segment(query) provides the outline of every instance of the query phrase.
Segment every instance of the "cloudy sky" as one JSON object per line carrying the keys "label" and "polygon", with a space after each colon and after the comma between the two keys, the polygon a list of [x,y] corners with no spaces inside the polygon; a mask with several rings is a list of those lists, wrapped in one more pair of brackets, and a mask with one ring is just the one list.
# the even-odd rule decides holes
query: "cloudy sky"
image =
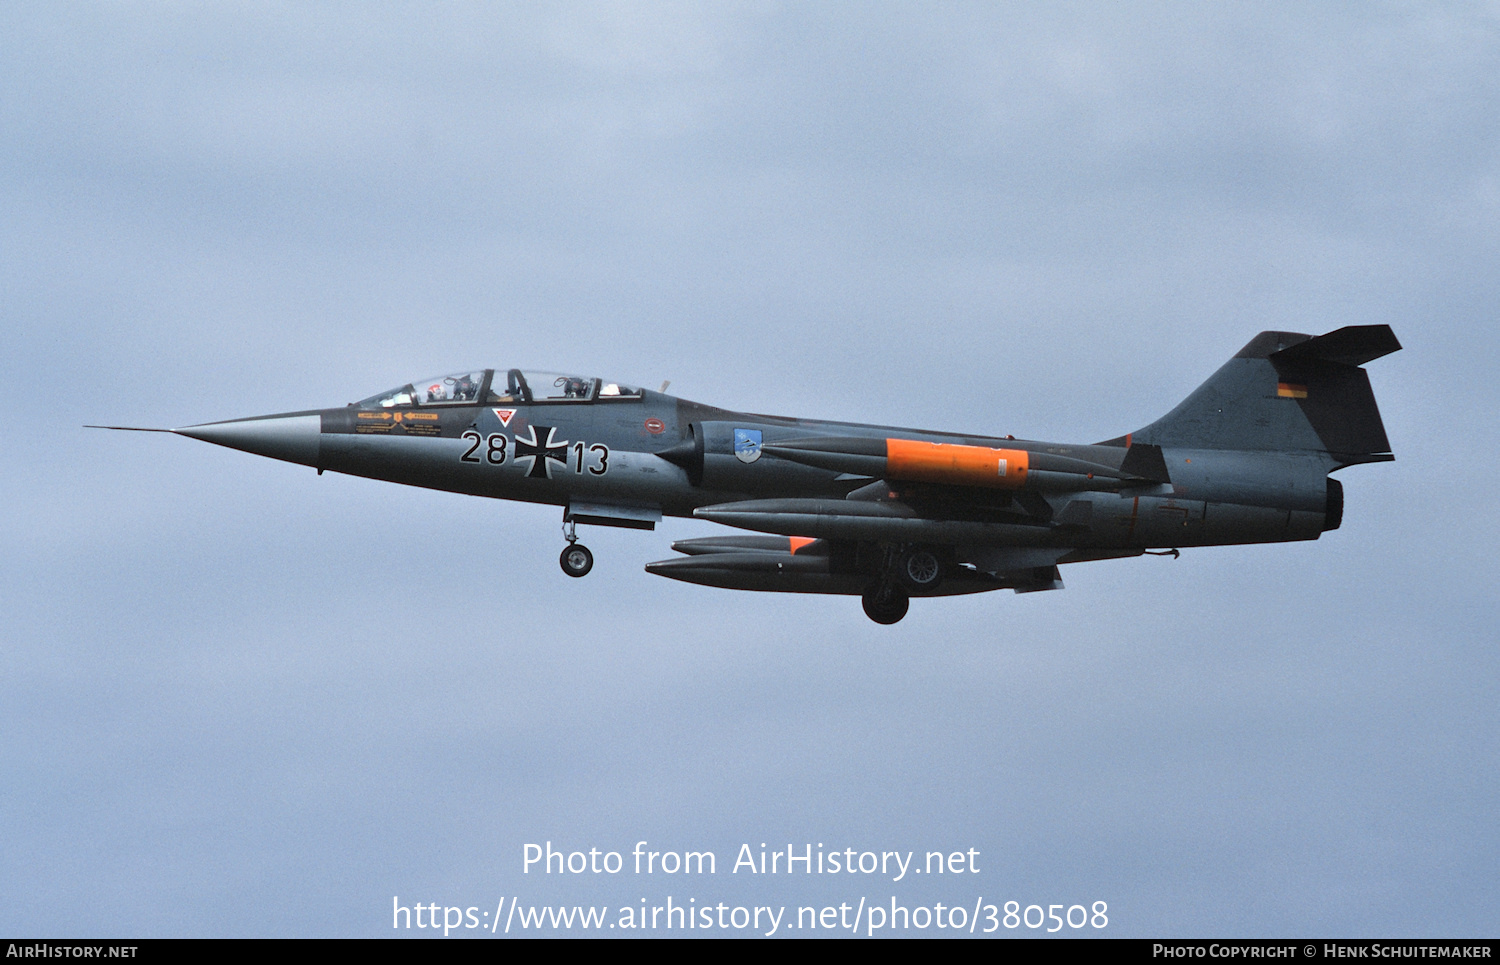
{"label": "cloudy sky", "polygon": [[[1500,216],[1500,9],[1493,4],[411,4],[18,4],[0,8],[0,368],[8,388],[0,471],[0,933],[43,936],[389,936],[393,901],[492,909],[499,903],[788,905],[1108,904],[1109,936],[1494,936],[1500,887],[1495,509]],[[339,477],[168,436],[91,432],[85,422],[170,426],[344,403],[430,373],[497,365],[588,371],[727,407],[1068,441],[1111,438],[1160,416],[1262,328],[1307,331],[1390,323],[1406,349],[1369,367],[1398,461],[1347,470],[1344,527],[1310,544],[1204,550],[1065,568],[1065,592],[919,601],[898,627],[872,625],[852,598],[759,595],[687,586],[642,572],[672,541],[719,530],[673,519],[654,532],[588,531],[598,565],[580,582],[558,572],[559,512]],[[916,877],[730,874],[741,844],[844,851],[977,851],[978,874]],[[713,850],[718,875],[523,874],[523,846],[548,841],[565,850]]]}

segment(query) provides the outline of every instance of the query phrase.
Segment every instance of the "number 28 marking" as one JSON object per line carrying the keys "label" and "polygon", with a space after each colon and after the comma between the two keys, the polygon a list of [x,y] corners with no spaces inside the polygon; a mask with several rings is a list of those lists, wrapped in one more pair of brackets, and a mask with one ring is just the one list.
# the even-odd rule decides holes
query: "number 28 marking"
{"label": "number 28 marking", "polygon": [[476,453],[483,444],[485,448],[484,460],[493,465],[503,465],[507,460],[508,437],[499,433],[492,433],[486,438],[471,429],[462,434],[461,438],[470,443],[469,447],[460,457],[461,462],[480,464],[481,459]]}

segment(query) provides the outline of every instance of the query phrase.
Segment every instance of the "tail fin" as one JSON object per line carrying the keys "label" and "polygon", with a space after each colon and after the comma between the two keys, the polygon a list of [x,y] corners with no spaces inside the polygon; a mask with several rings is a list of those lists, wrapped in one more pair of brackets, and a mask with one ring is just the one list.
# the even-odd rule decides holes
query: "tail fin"
{"label": "tail fin", "polygon": [[1349,326],[1320,336],[1283,332],[1262,332],[1166,416],[1113,444],[1146,444],[1160,447],[1240,450],[1308,450],[1328,453],[1339,465],[1392,460],[1390,447],[1367,376],[1361,365],[1402,348],[1388,325]]}

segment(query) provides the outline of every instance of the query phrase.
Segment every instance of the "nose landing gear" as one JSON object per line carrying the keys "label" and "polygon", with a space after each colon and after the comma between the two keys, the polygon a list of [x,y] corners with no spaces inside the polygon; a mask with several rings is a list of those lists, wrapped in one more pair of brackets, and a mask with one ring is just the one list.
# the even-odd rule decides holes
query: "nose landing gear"
{"label": "nose landing gear", "polygon": [[561,553],[559,563],[564,573],[571,577],[580,578],[588,574],[591,570],[594,562],[592,553],[587,547],[577,542],[576,525],[571,519],[563,522],[563,532],[568,544]]}

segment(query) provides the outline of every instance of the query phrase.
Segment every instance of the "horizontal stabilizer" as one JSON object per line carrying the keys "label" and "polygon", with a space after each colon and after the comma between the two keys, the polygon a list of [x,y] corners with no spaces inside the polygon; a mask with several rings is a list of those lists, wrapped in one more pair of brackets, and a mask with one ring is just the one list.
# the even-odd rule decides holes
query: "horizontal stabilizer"
{"label": "horizontal stabilizer", "polygon": [[1354,366],[1359,366],[1397,351],[1402,348],[1389,325],[1368,325],[1364,326],[1348,326],[1329,333],[1311,338],[1270,354],[1272,361],[1301,361],[1319,360]]}

